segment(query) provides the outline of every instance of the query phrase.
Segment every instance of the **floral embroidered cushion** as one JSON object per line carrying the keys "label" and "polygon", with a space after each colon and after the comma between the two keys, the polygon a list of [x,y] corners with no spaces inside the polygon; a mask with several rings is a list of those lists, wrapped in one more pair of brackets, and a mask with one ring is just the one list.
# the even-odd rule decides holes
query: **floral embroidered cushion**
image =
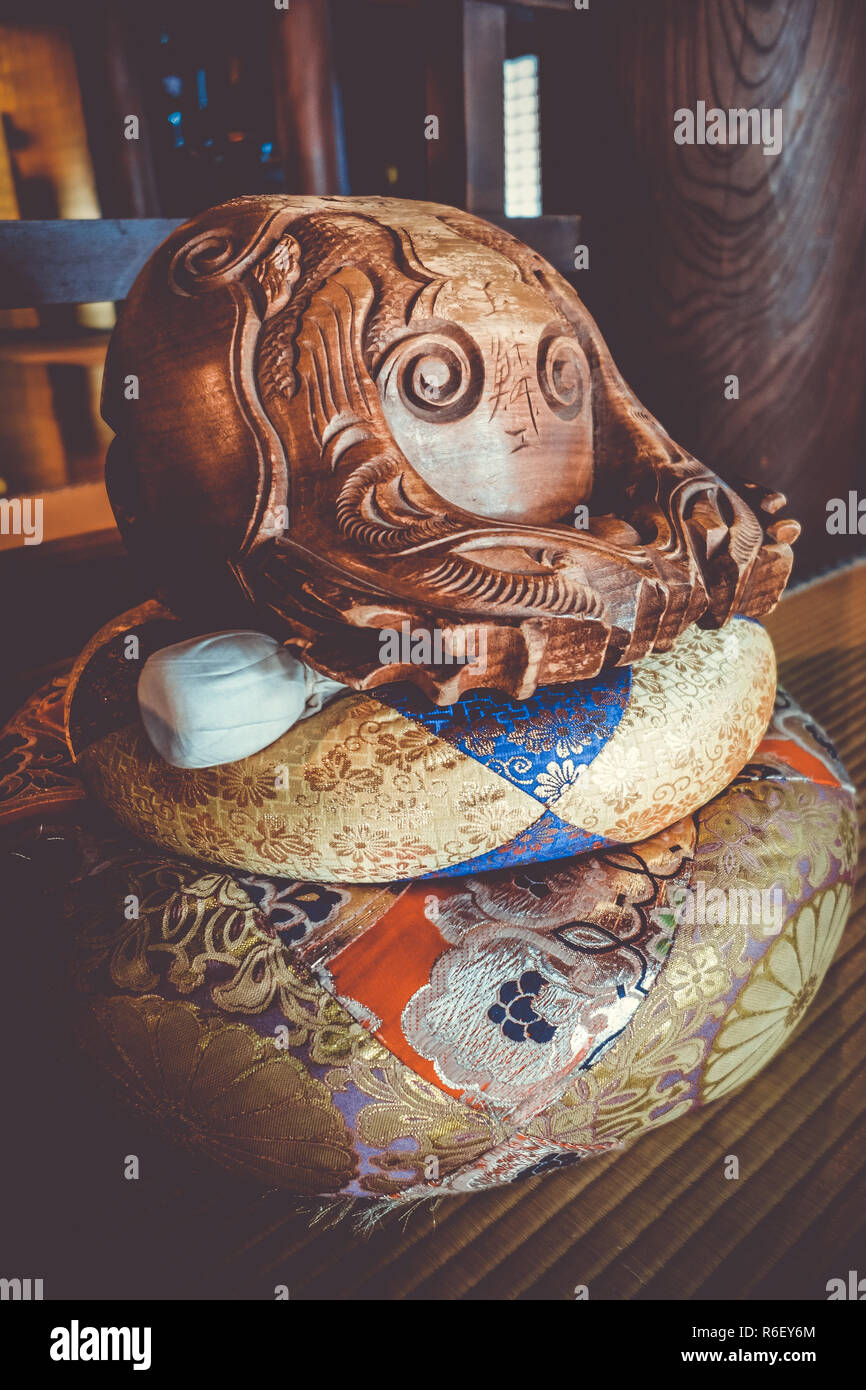
{"label": "floral embroidered cushion", "polygon": [[[136,1105],[162,1121],[171,1134],[230,1167],[294,1191],[395,1201],[475,1190],[585,1159],[732,1092],[765,1066],[790,1037],[828,969],[847,918],[857,854],[855,794],[826,737],[781,693],[772,724],[751,761],[721,794],[666,829],[630,848],[606,848],[568,859],[421,883],[371,886],[301,882],[210,869],[114,835],[88,802],[75,805],[83,866],[67,895],[83,1039]],[[139,914],[129,919],[116,906],[133,893]]]}
{"label": "floral embroidered cushion", "polygon": [[411,685],[381,687],[372,695],[348,690],[256,754],[223,766],[191,769],[171,767],[154,751],[141,724],[134,691],[145,657],[185,634],[170,614],[153,603],[118,619],[92,638],[73,671],[65,704],[69,745],[86,784],[130,831],[167,849],[216,865],[315,881],[372,882],[467,874],[553,859],[651,836],[713,798],[747,762],[768,726],[775,693],[775,659],[768,633],[754,621],[736,618],[719,631],[688,628],[670,650],[577,684],[540,688],[527,700],[508,700],[491,691],[475,692],[451,707],[437,707]]}

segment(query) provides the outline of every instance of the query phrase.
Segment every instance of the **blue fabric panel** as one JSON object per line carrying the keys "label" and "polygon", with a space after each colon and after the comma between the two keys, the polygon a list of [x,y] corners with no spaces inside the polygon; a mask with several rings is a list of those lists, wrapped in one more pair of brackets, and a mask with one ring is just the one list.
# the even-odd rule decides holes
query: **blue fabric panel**
{"label": "blue fabric panel", "polygon": [[569,857],[584,851],[602,848],[612,842],[604,838],[573,827],[550,811],[546,811],[537,821],[499,848],[455,865],[424,875],[424,879],[456,876]]}
{"label": "blue fabric panel", "polygon": [[563,775],[591,763],[615,732],[629,701],[632,685],[631,667],[611,669],[593,680],[540,688],[526,701],[507,700],[494,691],[477,691],[449,707],[434,706],[418,688],[406,684],[378,687],[375,698],[429,730],[548,807],[563,791]]}

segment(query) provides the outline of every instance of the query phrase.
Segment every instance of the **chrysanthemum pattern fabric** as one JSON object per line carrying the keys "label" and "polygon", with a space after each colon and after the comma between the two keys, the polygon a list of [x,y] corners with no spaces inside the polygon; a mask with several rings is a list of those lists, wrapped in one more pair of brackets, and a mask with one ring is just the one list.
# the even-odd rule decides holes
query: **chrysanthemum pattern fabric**
{"label": "chrysanthemum pattern fabric", "polygon": [[[24,853],[61,809],[84,871],[64,888],[81,1036],[135,1104],[158,1118],[175,1138],[262,1182],[300,1192],[402,1200],[479,1189],[614,1150],[649,1129],[732,1092],[768,1063],[800,1022],[833,958],[849,909],[856,853],[855,795],[825,736],[784,694],[764,741],[739,777],[701,809],[633,847],[461,878],[372,886],[300,882],[206,868],[128,838],[86,799],[59,741],[57,712],[63,689],[57,682],[33,699],[6,731],[7,764],[0,767],[0,799]],[[138,897],[139,915],[127,920],[116,906],[130,893]]]}

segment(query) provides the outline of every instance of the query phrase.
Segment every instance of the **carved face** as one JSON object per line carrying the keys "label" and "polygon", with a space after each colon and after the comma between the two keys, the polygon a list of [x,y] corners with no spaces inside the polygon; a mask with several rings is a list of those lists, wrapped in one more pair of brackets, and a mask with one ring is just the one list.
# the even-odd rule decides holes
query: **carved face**
{"label": "carved face", "polygon": [[[571,328],[552,315],[550,302],[539,289],[522,281],[513,263],[487,247],[464,240],[460,248],[460,274],[446,278],[435,296],[435,319],[424,319],[416,308],[405,333],[385,354],[375,376],[390,433],[417,473],[443,498],[485,518],[544,523],[570,516],[575,505],[589,500],[592,482],[592,420],[589,364]],[[424,265],[447,276],[453,255],[432,248],[424,253]]]}
{"label": "carved face", "polygon": [[[106,470],[109,491],[122,532],[178,607],[205,629],[244,624],[269,629],[325,673],[364,689],[394,679],[413,679],[442,704],[475,687],[492,686],[522,698],[544,683],[585,678],[669,644],[693,620],[720,625],[734,612],[757,615],[775,603],[789,571],[796,524],[774,519],[766,529],[741,498],[677,445],[632,395],[574,289],[542,258],[497,227],[449,207],[391,199],[250,197],[210,210],[173,234],[142,271],[125,304],[108,356],[102,409],[117,435]],[[380,657],[380,632],[406,623],[440,629],[487,653],[485,667],[396,666]],[[141,401],[128,403],[123,385],[131,372],[141,379]],[[755,489],[757,503],[773,514],[784,499]]]}

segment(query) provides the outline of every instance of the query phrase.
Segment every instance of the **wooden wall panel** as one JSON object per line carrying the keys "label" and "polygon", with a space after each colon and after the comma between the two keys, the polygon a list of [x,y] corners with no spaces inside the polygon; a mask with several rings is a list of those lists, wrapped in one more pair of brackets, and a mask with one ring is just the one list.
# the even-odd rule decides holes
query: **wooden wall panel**
{"label": "wooden wall panel", "polygon": [[[89,146],[73,45],[69,30],[62,24],[18,22],[0,27],[0,110],[3,114],[9,159],[7,166],[17,211],[23,218],[99,219],[101,211]],[[101,366],[61,367],[6,362],[0,366],[0,390],[6,403],[0,422],[0,468],[10,492],[37,493],[82,480],[96,480],[101,476],[104,451],[110,436],[100,417]],[[62,333],[79,327],[108,328],[114,324],[114,309],[111,303],[84,303],[68,309],[39,309],[38,319],[43,327]],[[22,327],[19,318],[1,326]],[[2,203],[11,206],[8,189]]]}
{"label": "wooden wall panel", "polygon": [[[866,484],[863,465],[866,386],[866,83],[866,5],[849,0],[621,0],[572,16],[546,16],[548,69],[567,64],[571,76],[570,129],[560,100],[559,129],[544,124],[544,140],[559,145],[558,200],[571,182],[573,206],[584,214],[584,238],[590,246],[591,270],[577,282],[630,382],[677,439],[726,477],[747,474],[786,491],[805,530],[797,549],[800,574],[833,563],[866,544],[866,538],[827,536],[826,501]],[[760,146],[676,145],[673,113],[700,100],[711,106],[782,108],[783,152],[767,157]],[[725,400],[724,379],[729,373],[739,376],[739,400]]]}

